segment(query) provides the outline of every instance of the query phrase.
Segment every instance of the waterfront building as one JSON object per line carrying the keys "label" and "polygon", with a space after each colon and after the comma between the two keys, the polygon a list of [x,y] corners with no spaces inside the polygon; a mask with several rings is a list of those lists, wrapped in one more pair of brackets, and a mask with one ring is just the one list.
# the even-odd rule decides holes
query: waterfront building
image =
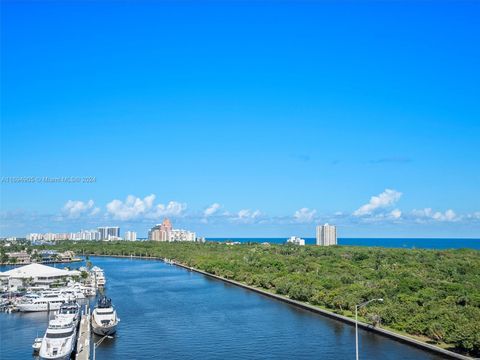
{"label": "waterfront building", "polygon": [[26,236],[26,238],[27,240],[32,241],[43,240],[43,234],[35,233],[31,233]]}
{"label": "waterfront building", "polygon": [[148,239],[154,241],[165,241],[169,242],[178,241],[196,241],[196,233],[187,230],[179,229],[174,229],[169,219],[164,219],[163,224],[158,224],[151,228],[148,234]]}
{"label": "waterfront building", "polygon": [[44,263],[48,263],[56,261],[58,259],[58,252],[54,250],[42,250],[37,252],[37,253],[41,258],[41,262]]}
{"label": "waterfront building", "polygon": [[136,241],[137,239],[137,233],[133,231],[126,231],[124,235],[124,240],[129,241]]}
{"label": "waterfront building", "polygon": [[51,241],[55,240],[55,238],[56,234],[52,233],[47,233],[43,235],[43,240],[47,241]]}
{"label": "waterfront building", "polygon": [[23,250],[19,252],[12,252],[6,253],[6,254],[10,260],[10,262],[14,262],[17,264],[29,264],[31,261],[31,256],[25,251]]}
{"label": "waterfront building", "polygon": [[189,231],[181,229],[172,229],[169,233],[169,237],[168,241],[190,241],[194,242],[196,239],[196,233],[194,232]]}
{"label": "waterfront building", "polygon": [[55,285],[60,284],[66,284],[72,277],[76,277],[81,275],[80,271],[72,270],[65,270],[35,263],[33,264],[27,265],[3,272],[0,273],[1,282],[7,284],[9,291],[17,291],[31,286],[48,287],[55,283]]}
{"label": "waterfront building", "polygon": [[148,239],[154,241],[169,241],[170,236],[169,234],[172,230],[172,225],[169,219],[165,218],[162,223],[163,224],[158,224],[156,225],[150,230],[148,235]]}
{"label": "waterfront building", "polygon": [[99,232],[95,230],[85,230],[87,231],[82,231],[81,239],[84,240],[92,240],[90,241],[100,240],[100,232]]}
{"label": "waterfront building", "polygon": [[40,260],[41,263],[62,262],[67,262],[72,261],[75,257],[75,255],[73,251],[58,252],[59,251],[51,250],[43,250],[37,251],[33,250],[41,257]]}
{"label": "waterfront building", "polygon": [[120,238],[120,228],[118,227],[109,227],[107,233],[107,237],[109,236],[113,237]]}
{"label": "waterfront building", "polygon": [[299,237],[293,236],[286,240],[287,245],[288,244],[292,244],[295,245],[304,246],[305,244],[305,240]]}
{"label": "waterfront building", "polygon": [[66,233],[57,233],[59,234],[55,234],[55,240],[69,240],[70,238],[70,234]]}
{"label": "waterfront building", "polygon": [[100,232],[95,230],[82,230],[79,232],[70,234],[69,237],[70,240],[92,240],[90,241],[96,240],[100,240]]}
{"label": "waterfront building", "polygon": [[337,238],[336,227],[327,223],[328,224],[322,225],[318,225],[316,229],[316,245],[323,246],[337,245]]}
{"label": "waterfront building", "polygon": [[97,229],[100,235],[100,240],[108,240],[110,236],[111,237],[119,238],[120,236],[120,228],[118,227],[98,227],[98,229]]}
{"label": "waterfront building", "polygon": [[148,239],[154,241],[168,241],[168,236],[167,232],[157,227],[160,225],[156,225],[155,227],[150,230],[148,235]]}
{"label": "waterfront building", "polygon": [[98,227],[98,229],[97,229],[100,235],[100,240],[103,240],[107,238],[108,227]]}
{"label": "waterfront building", "polygon": [[[25,251],[15,252],[6,252],[7,259],[4,263],[11,264],[19,264],[17,265],[35,263],[68,262],[75,260],[75,253],[72,251],[58,252],[54,250],[41,250],[33,249],[31,254],[29,254]],[[42,239],[41,244],[45,244]],[[33,242],[33,244],[37,244],[39,242]]]}

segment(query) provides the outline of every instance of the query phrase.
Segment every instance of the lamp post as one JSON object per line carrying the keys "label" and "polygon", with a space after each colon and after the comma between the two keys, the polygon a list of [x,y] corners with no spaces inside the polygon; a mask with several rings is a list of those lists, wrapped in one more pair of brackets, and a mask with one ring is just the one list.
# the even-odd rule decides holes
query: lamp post
{"label": "lamp post", "polygon": [[104,340],[106,338],[112,339],[114,337],[112,336],[106,335],[102,337],[98,342],[94,343],[93,350],[93,360],[97,359],[96,358],[96,348],[100,346],[100,345]]}
{"label": "lamp post", "polygon": [[362,303],[355,306],[355,327],[356,347],[356,360],[359,360],[359,356],[358,337],[358,309],[367,305],[372,302],[376,301],[383,302],[383,299],[381,298],[377,298],[379,299],[372,299],[368,301]]}

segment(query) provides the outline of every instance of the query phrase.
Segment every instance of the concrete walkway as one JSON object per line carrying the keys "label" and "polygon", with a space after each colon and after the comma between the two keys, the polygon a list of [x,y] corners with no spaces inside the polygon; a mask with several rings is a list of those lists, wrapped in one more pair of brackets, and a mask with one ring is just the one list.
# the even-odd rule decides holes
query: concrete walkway
{"label": "concrete walkway", "polygon": [[90,340],[91,336],[90,331],[90,312],[86,305],[85,311],[81,318],[80,327],[77,342],[76,360],[90,360]]}

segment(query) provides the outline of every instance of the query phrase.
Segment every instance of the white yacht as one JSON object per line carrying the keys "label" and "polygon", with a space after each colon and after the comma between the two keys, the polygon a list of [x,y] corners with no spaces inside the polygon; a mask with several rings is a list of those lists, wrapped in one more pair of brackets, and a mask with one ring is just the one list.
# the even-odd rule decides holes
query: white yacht
{"label": "white yacht", "polygon": [[45,360],[66,360],[70,358],[75,346],[77,333],[76,326],[72,320],[72,318],[66,317],[57,317],[50,321],[42,342],[39,353],[40,359]]}
{"label": "white yacht", "polygon": [[95,278],[96,286],[99,287],[105,287],[106,281],[106,279],[104,273],[102,269],[96,266],[94,266],[91,271],[93,272]]}
{"label": "white yacht", "polygon": [[17,309],[22,312],[50,311],[54,310],[58,310],[63,303],[67,300],[64,296],[56,292],[40,294],[27,294],[21,298],[19,300],[16,305]]}
{"label": "white yacht", "polygon": [[80,318],[80,305],[75,301],[71,300],[62,304],[56,316],[57,320],[62,318],[67,319],[73,320],[72,321],[76,327],[77,326],[79,322]]}
{"label": "white yacht", "polygon": [[110,335],[114,334],[116,332],[117,326],[120,320],[117,316],[116,310],[114,308],[111,302],[111,300],[104,296],[99,300],[92,314],[91,325],[92,323],[92,329],[94,333],[101,336]]}
{"label": "white yacht", "polygon": [[106,279],[104,275],[103,271],[99,271],[101,272],[96,272],[95,275],[97,287],[105,287],[106,283]]}
{"label": "white yacht", "polygon": [[96,295],[96,291],[95,286],[80,285],[80,289],[84,294],[87,297],[95,296]]}
{"label": "white yacht", "polygon": [[86,299],[84,292],[82,292],[80,288],[76,287],[67,287],[69,288],[64,288],[60,289],[60,293],[65,296],[68,297],[72,297],[79,300]]}

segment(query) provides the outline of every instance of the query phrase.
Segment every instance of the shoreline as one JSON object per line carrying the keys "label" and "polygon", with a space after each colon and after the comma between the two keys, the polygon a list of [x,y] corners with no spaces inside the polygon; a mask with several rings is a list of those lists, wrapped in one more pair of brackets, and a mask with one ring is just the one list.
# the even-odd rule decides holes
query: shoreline
{"label": "shoreline", "polygon": [[[302,309],[340,321],[351,326],[355,326],[355,320],[346,316],[340,315],[300,301],[294,300],[282,295],[272,293],[262,289],[258,288],[233,280],[229,279],[198,269],[185,265],[176,261],[172,260],[171,264],[182,268],[186,270],[195,272],[211,278],[243,288]],[[378,334],[400,342],[406,344],[416,347],[429,352],[439,354],[452,359],[471,360],[475,358],[460,354],[410,337],[393,331],[381,328],[362,322],[358,321],[358,327]],[[85,254],[81,256],[90,256],[137,259],[156,260],[166,263],[163,258],[147,256],[129,255],[107,255]]]}

